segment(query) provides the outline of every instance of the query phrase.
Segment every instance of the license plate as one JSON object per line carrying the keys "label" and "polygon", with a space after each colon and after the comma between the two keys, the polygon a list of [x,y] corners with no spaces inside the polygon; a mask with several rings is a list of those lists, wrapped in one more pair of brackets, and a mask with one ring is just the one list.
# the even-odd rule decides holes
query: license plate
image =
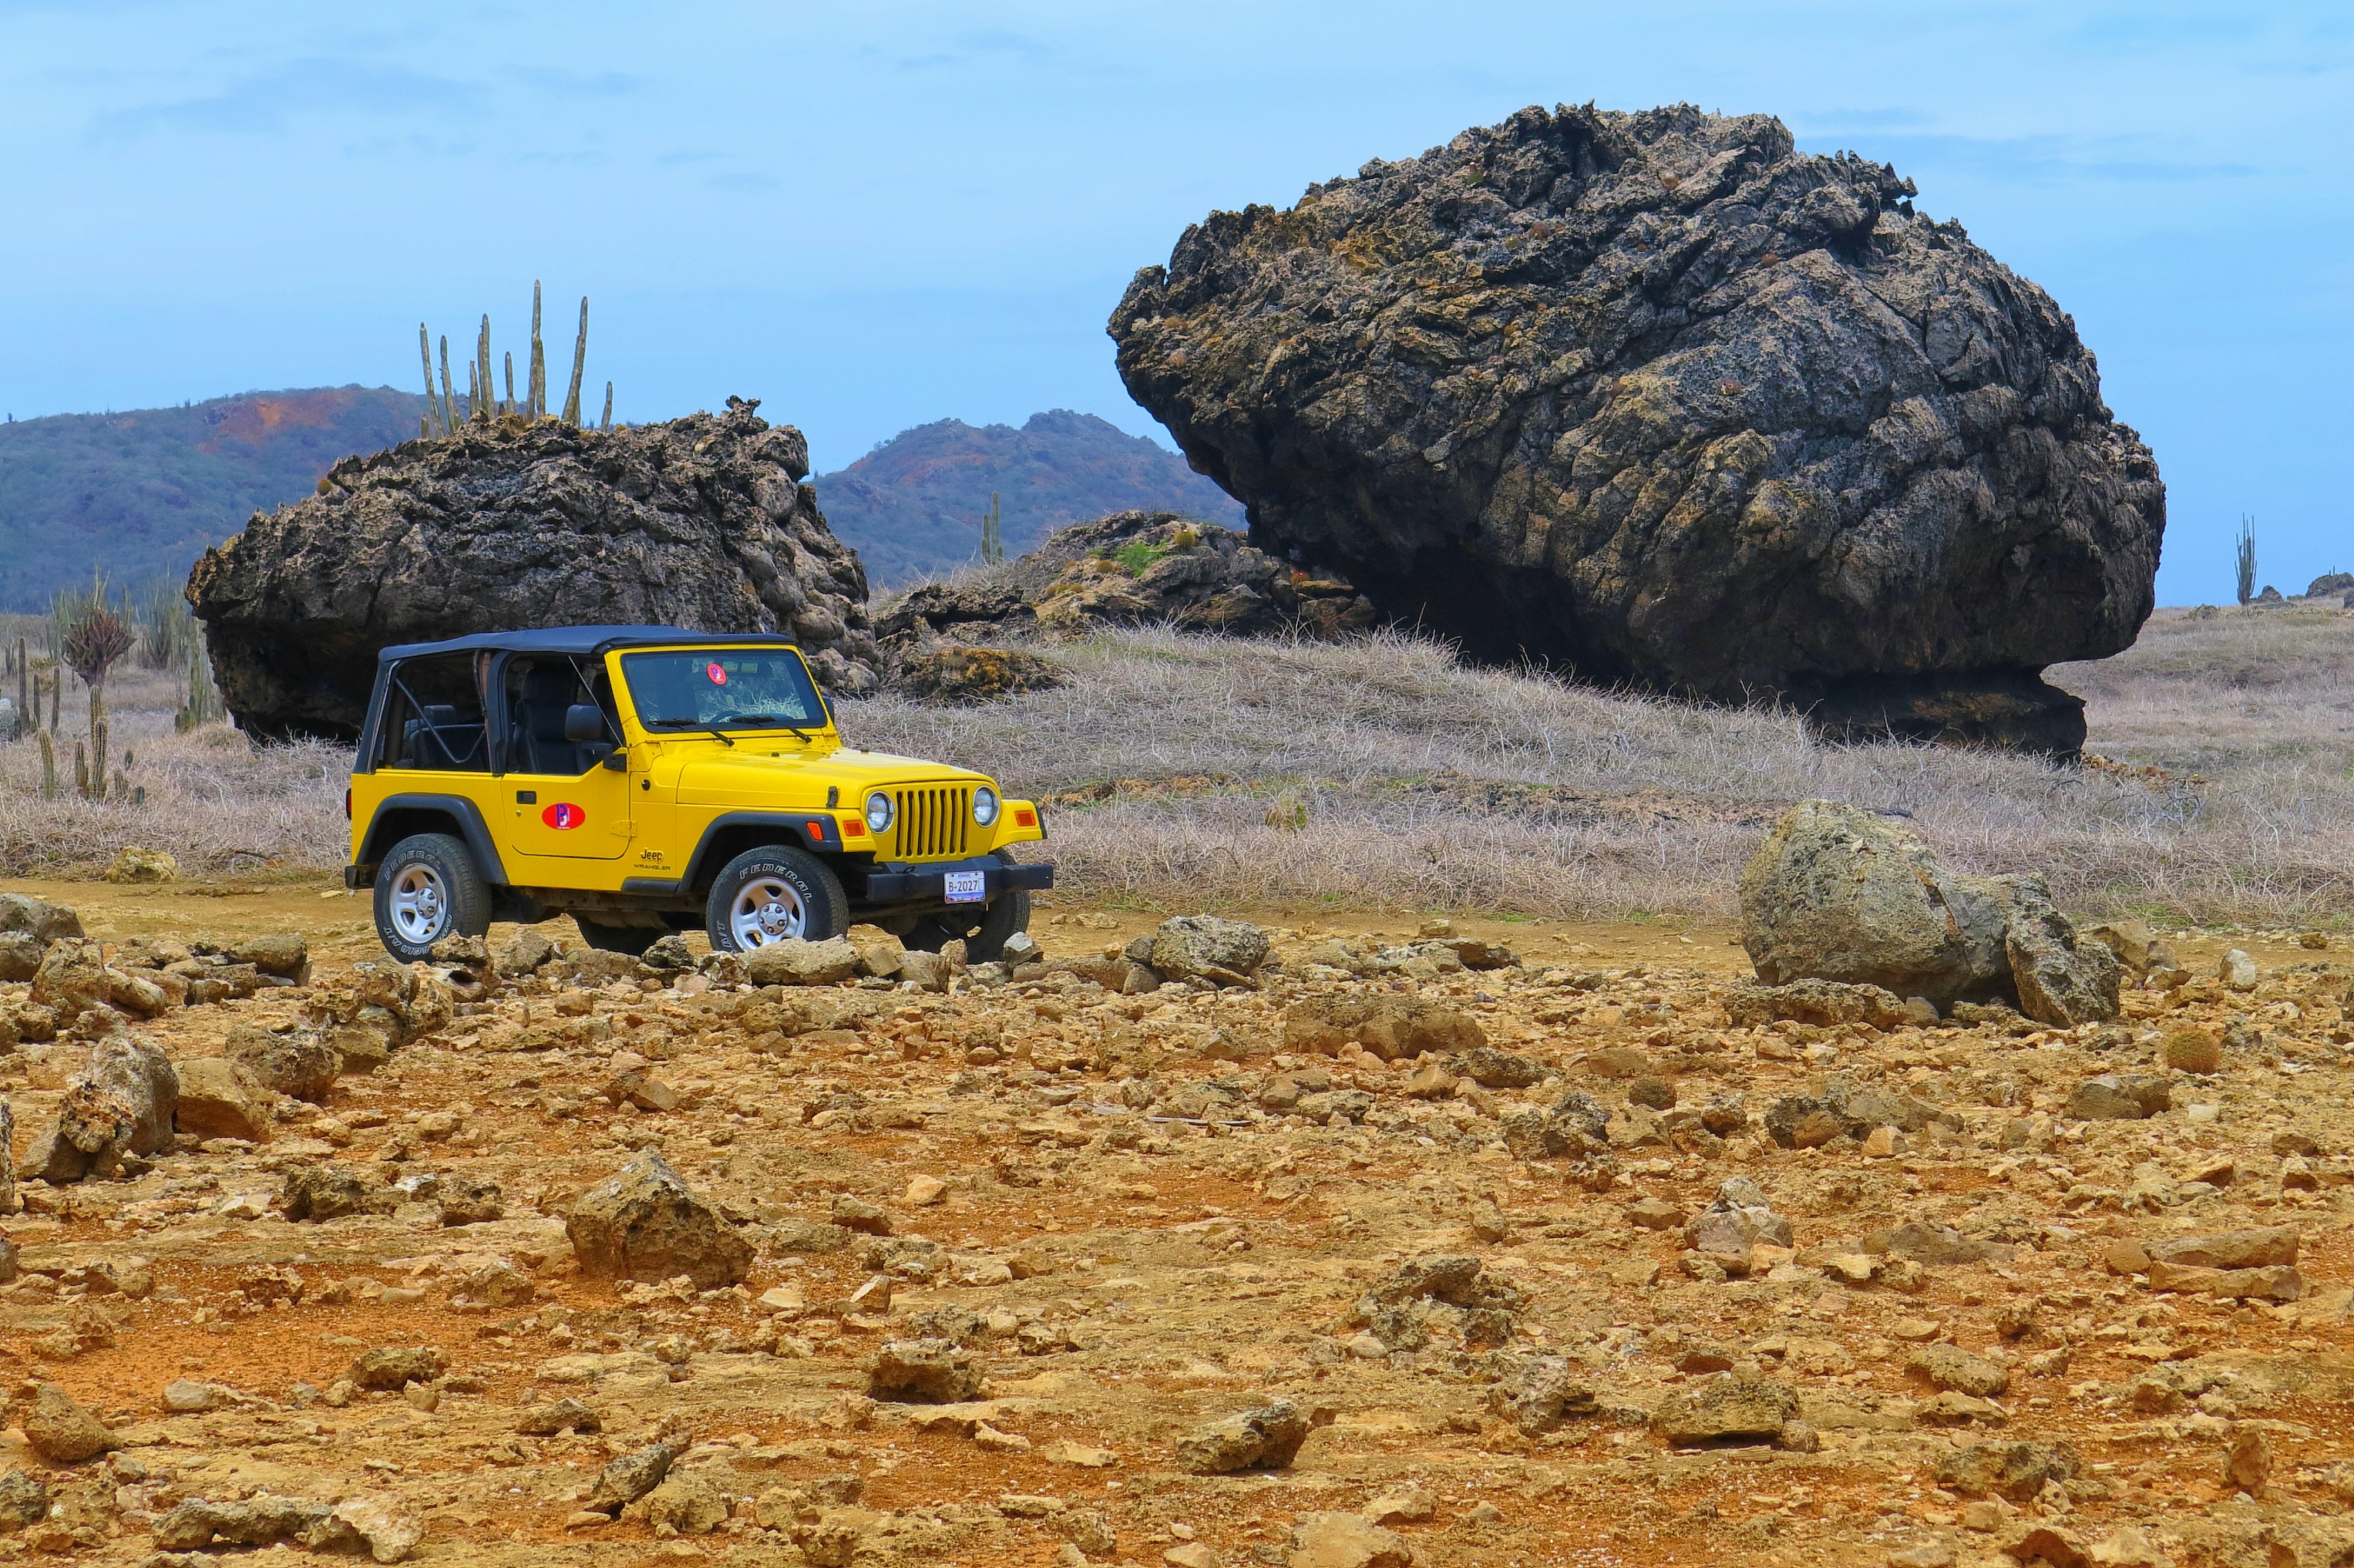
{"label": "license plate", "polygon": [[984,902],[986,897],[985,873],[979,871],[945,873],[945,900],[950,904]]}

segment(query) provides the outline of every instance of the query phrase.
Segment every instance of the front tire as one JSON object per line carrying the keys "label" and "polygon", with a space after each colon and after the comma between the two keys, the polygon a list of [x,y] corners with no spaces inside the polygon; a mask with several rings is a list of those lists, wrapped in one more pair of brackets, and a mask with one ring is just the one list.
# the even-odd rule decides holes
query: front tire
{"label": "front tire", "polygon": [[462,842],[448,833],[415,834],[396,843],[379,864],[374,885],[374,913],[379,938],[388,952],[404,963],[426,960],[434,945],[452,936],[484,937],[490,928],[493,893]]}
{"label": "front tire", "polygon": [[[937,914],[922,916],[903,942],[908,948],[937,952],[950,939],[964,940],[968,964],[1001,961],[1005,943],[1016,933],[1026,931],[1032,913],[1030,890],[1009,887],[981,911]],[[997,851],[994,857],[1007,866],[1017,863],[1006,852]]]}
{"label": "front tire", "polygon": [[848,927],[848,900],[838,875],[819,858],[791,845],[762,845],[748,851],[729,861],[715,880],[706,901],[705,928],[713,951],[745,952],[785,939],[820,941],[842,935]]}

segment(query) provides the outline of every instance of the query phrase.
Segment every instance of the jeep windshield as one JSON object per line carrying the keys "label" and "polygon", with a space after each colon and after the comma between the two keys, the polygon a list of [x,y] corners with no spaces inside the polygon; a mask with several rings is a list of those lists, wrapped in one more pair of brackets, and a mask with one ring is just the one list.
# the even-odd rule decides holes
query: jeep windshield
{"label": "jeep windshield", "polygon": [[627,653],[620,660],[623,677],[641,723],[650,732],[802,730],[827,726],[830,717],[800,656],[787,648],[737,649],[715,648]]}

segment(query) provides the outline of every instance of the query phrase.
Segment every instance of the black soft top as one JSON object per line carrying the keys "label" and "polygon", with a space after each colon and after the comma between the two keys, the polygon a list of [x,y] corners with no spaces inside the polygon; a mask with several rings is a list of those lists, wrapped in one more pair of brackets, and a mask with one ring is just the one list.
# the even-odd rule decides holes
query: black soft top
{"label": "black soft top", "polygon": [[389,646],[380,650],[379,662],[440,654],[492,651],[596,656],[618,646],[704,644],[790,646],[792,639],[775,633],[709,633],[660,625],[597,625],[561,627],[475,634],[438,641]]}

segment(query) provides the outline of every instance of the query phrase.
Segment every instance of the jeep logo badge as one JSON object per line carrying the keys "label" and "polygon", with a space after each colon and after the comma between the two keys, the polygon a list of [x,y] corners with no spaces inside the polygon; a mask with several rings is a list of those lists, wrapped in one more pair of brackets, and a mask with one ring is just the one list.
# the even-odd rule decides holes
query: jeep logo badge
{"label": "jeep logo badge", "polygon": [[559,831],[569,831],[582,826],[586,817],[584,810],[578,805],[568,802],[557,802],[546,808],[541,814],[543,821],[549,828]]}

